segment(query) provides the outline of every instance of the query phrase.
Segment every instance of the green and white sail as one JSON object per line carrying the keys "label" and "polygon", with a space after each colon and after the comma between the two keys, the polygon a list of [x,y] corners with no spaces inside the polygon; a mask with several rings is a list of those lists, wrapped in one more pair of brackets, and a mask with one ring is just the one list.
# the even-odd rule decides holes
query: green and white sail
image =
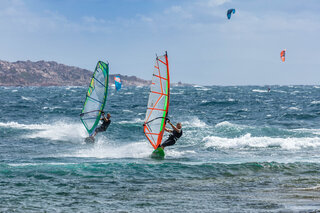
{"label": "green and white sail", "polygon": [[86,99],[81,113],[80,118],[83,124],[91,137],[92,133],[93,134],[95,129],[99,123],[101,115],[101,111],[103,111],[106,103],[108,89],[109,73],[109,64],[99,61],[97,64],[94,72],[86,95]]}

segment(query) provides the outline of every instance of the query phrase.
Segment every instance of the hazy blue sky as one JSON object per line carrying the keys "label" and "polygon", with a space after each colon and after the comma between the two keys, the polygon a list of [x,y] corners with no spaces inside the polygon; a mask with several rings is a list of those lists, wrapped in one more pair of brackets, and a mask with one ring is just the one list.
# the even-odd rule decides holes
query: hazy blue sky
{"label": "hazy blue sky", "polygon": [[[98,60],[109,60],[111,72],[137,76],[146,79],[151,79],[155,54],[161,54],[168,50],[171,78],[173,82],[184,82],[208,85],[253,85],[276,84],[320,84],[320,0],[314,0],[161,0],[11,0],[0,0],[0,60],[16,61],[21,60],[52,60],[62,63],[92,70]],[[226,17],[226,11],[230,8],[235,8],[236,12],[229,21]],[[286,62],[282,63],[280,59],[280,50],[287,48]]]}

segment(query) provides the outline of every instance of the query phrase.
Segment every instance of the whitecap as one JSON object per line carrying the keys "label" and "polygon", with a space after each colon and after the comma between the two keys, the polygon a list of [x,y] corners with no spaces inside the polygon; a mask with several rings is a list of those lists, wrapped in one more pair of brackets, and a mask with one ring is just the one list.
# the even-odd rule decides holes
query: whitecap
{"label": "whitecap", "polygon": [[30,101],[34,101],[35,99],[34,98],[21,96],[22,99],[25,100]]}
{"label": "whitecap", "polygon": [[243,136],[235,138],[225,138],[213,136],[207,136],[202,139],[205,143],[205,147],[231,148],[243,148],[250,147],[255,148],[278,147],[282,149],[289,150],[294,150],[306,148],[315,148],[320,147],[320,137],[291,138],[282,138],[260,137],[252,137],[249,133]]}
{"label": "whitecap", "polygon": [[318,100],[316,101],[312,101],[311,104],[316,104],[314,105],[320,104],[320,101]]}
{"label": "whitecap", "polygon": [[226,126],[235,126],[235,125],[227,121],[222,121],[224,122],[221,122],[215,125],[215,127]]}
{"label": "whitecap", "polygon": [[144,158],[149,157],[154,149],[147,143],[145,141],[143,142],[136,142],[128,144],[123,145],[118,142],[115,142],[111,143],[106,141],[108,140],[104,137],[101,137],[97,138],[96,143],[90,148],[87,147],[84,149],[77,150],[74,152],[62,155],[64,157],[80,157],[89,158],[87,157],[96,158]]}
{"label": "whitecap", "polygon": [[183,125],[190,127],[201,127],[199,128],[207,127],[207,124],[199,119],[198,117],[191,117],[193,118],[186,120],[188,121],[182,121],[182,125],[185,126]]}
{"label": "whitecap", "polygon": [[61,121],[57,122],[55,122],[51,124],[22,124],[15,122],[8,122],[6,123],[0,122],[0,127],[19,129],[28,130],[33,130],[32,132],[23,136],[23,137],[30,138],[43,138],[51,140],[71,141],[75,141],[78,142],[83,140],[82,138],[86,137],[87,136],[87,132],[86,131],[81,123],[69,123]]}
{"label": "whitecap", "polygon": [[300,111],[301,109],[297,107],[290,107],[287,109],[291,110]]}
{"label": "whitecap", "polygon": [[253,89],[252,92],[265,93],[269,92],[267,90]]}
{"label": "whitecap", "polygon": [[135,118],[134,120],[126,121],[121,121],[118,123],[123,124],[129,124],[140,123],[144,123],[144,120],[143,120],[139,118]]}

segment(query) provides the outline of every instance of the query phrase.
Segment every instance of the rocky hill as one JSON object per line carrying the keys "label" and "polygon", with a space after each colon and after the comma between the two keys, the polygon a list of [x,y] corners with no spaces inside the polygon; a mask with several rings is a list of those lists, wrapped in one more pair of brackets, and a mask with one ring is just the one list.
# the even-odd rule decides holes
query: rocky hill
{"label": "rocky hill", "polygon": [[[72,66],[69,66],[52,61],[36,61],[38,62],[25,61],[9,62],[0,60],[0,86],[87,86],[92,76],[92,71],[87,70]],[[151,81],[147,81],[133,76],[119,75],[124,85],[129,86],[146,86],[151,84]],[[112,83],[115,75],[109,75],[109,82]]]}

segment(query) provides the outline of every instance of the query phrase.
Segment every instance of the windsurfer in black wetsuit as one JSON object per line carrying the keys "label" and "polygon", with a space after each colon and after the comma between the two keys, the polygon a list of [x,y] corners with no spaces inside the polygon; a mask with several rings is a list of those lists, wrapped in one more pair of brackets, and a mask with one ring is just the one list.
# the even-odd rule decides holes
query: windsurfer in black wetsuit
{"label": "windsurfer in black wetsuit", "polygon": [[165,132],[166,131],[170,133],[171,133],[166,141],[165,141],[159,146],[163,149],[168,146],[171,146],[175,144],[177,140],[181,137],[183,132],[182,131],[182,127],[181,123],[177,123],[177,125],[175,126],[168,120],[167,122],[170,124],[173,129],[174,130],[172,130],[165,128]]}
{"label": "windsurfer in black wetsuit", "polygon": [[110,112],[109,114],[108,112],[106,117],[105,118],[105,114],[102,110],[101,117],[101,119],[100,120],[104,122],[101,125],[95,129],[95,133],[91,136],[94,137],[95,137],[98,132],[102,132],[106,131],[111,122],[110,118],[111,118]]}

